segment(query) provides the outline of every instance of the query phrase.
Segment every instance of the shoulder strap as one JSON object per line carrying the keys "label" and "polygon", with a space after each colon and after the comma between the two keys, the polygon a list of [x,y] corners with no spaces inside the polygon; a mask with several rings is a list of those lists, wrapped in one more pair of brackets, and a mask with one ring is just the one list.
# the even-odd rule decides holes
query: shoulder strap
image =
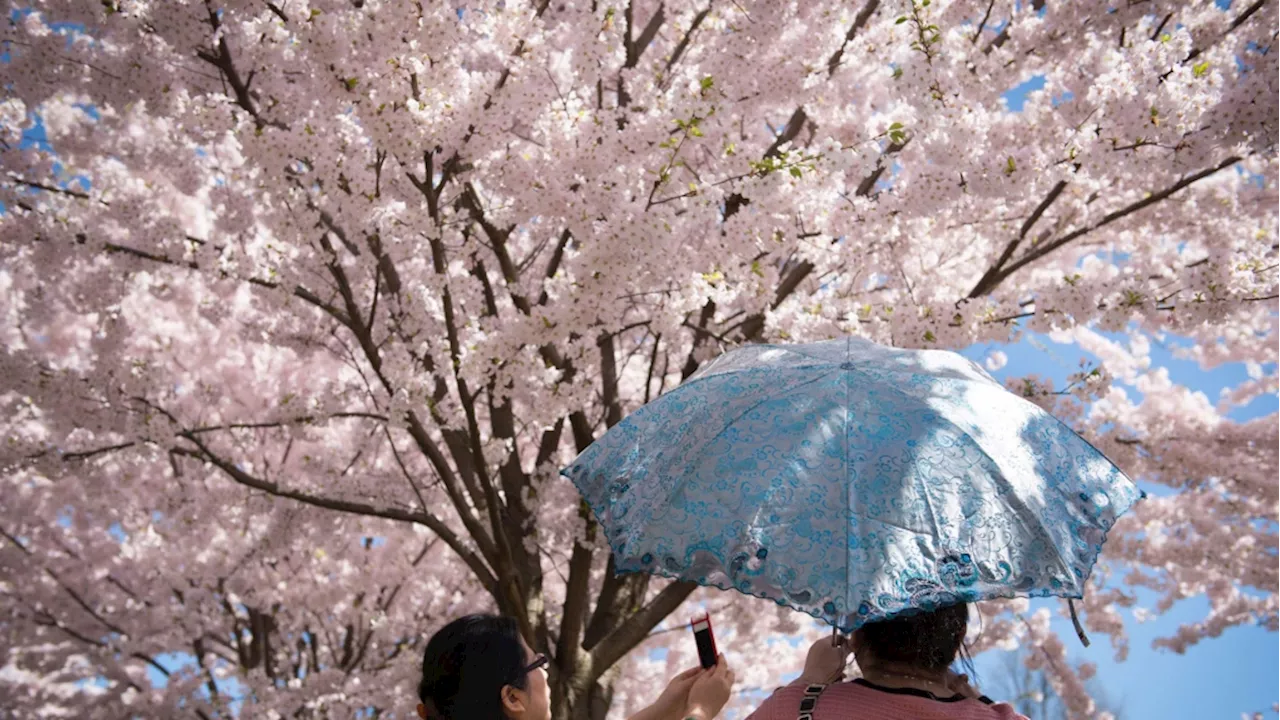
{"label": "shoulder strap", "polygon": [[814,710],[818,699],[827,686],[826,684],[811,684],[806,686],[800,705],[799,712],[797,720],[814,720]]}

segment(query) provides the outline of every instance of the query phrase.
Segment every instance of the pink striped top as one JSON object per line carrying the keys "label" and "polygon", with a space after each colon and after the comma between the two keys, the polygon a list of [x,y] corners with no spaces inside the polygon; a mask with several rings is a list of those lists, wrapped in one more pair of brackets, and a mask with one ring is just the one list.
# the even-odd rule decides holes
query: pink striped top
{"label": "pink striped top", "polygon": [[[818,698],[813,714],[813,720],[1028,720],[1010,705],[958,696],[938,699],[925,692],[911,689],[881,687],[858,678],[857,680],[828,686]],[[749,716],[747,720],[797,720],[806,686],[803,682],[797,681],[776,691]]]}

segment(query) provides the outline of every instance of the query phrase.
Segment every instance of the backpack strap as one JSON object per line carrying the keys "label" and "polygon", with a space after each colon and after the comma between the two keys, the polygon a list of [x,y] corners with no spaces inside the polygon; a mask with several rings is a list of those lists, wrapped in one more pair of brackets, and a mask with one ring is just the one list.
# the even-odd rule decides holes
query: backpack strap
{"label": "backpack strap", "polygon": [[814,711],[818,699],[827,686],[826,684],[811,684],[806,686],[799,708],[799,712],[797,720],[814,720]]}

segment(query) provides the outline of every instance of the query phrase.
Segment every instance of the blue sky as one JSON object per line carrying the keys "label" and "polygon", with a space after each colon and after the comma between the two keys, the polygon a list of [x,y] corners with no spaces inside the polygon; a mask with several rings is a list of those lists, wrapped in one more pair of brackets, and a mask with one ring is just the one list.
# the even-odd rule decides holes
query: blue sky
{"label": "blue sky", "polygon": [[[1277,702],[1280,671],[1277,635],[1258,627],[1237,627],[1214,639],[1205,640],[1182,655],[1150,648],[1154,639],[1174,633],[1180,624],[1203,618],[1209,605],[1202,596],[1179,603],[1168,614],[1141,625],[1125,614],[1131,643],[1128,660],[1117,664],[1107,639],[1095,637],[1092,646],[1086,649],[1076,640],[1068,619],[1055,619],[1055,629],[1063,636],[1073,660],[1094,662],[1098,667],[1098,685],[1123,711],[1123,720],[1212,720],[1219,718],[1237,720],[1242,712],[1265,711],[1264,717],[1276,717],[1269,709]],[[983,344],[969,348],[963,354],[981,363],[993,350],[1002,350],[1008,357],[1008,365],[992,374],[1001,379],[1034,373],[1054,380],[1059,386],[1082,358],[1097,359],[1073,345],[1060,345],[1042,336],[1030,335],[1014,345]],[[1221,388],[1236,386],[1248,378],[1243,363],[1226,364],[1206,372],[1194,362],[1175,358],[1170,350],[1153,343],[1151,350],[1152,367],[1167,367],[1172,380],[1216,399]],[[1266,395],[1230,414],[1236,421],[1273,414],[1280,408],[1276,395]],[[988,653],[976,663],[984,686],[998,687],[1005,667],[998,653]],[[1141,602],[1154,607],[1154,593],[1140,592]],[[1058,610],[1055,601],[1035,602],[1032,607],[1045,606]],[[1132,397],[1137,393],[1126,387]]]}

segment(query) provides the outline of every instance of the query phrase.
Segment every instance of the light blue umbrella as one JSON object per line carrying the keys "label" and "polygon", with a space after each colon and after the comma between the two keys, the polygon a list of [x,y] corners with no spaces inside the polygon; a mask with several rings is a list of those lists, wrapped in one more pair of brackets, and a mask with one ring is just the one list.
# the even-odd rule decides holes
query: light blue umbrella
{"label": "light blue umbrella", "polygon": [[629,415],[588,448],[564,471],[589,503],[610,542],[619,572],[646,572],[759,596],[813,615],[845,631],[915,609],[928,610],[957,602],[1016,596],[1079,598],[1110,527],[1143,493],[1101,453],[1050,414],[1007,390],[972,362],[952,352],[899,350],[851,338],[811,344],[746,346],[719,357],[679,387]]}

